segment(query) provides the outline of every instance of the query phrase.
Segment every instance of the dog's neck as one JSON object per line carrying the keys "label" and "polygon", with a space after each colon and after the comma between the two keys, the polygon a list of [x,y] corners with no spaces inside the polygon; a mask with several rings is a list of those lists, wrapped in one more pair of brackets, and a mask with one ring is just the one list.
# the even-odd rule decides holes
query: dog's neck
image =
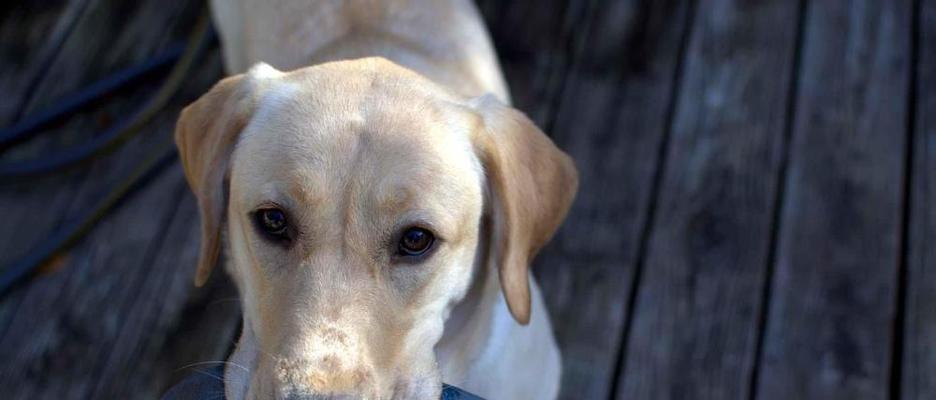
{"label": "dog's neck", "polygon": [[[493,321],[492,317],[495,309],[500,291],[496,271],[490,271],[487,263],[489,247],[487,241],[481,240],[476,251],[471,283],[466,294],[451,310],[445,322],[444,334],[436,346],[436,350],[442,375],[446,377],[462,377],[469,373],[467,364],[459,361],[470,360],[465,355],[478,354],[483,350],[492,330]],[[489,237],[489,219],[485,217],[480,227],[479,238]]]}
{"label": "dog's neck", "polygon": [[[501,289],[497,271],[483,263],[476,262],[474,277],[466,295],[452,310],[445,324],[444,334],[435,347],[439,368],[444,382],[458,386],[468,387],[485,398],[555,398],[558,389],[561,364],[544,303],[536,281],[530,280],[532,315],[529,325],[523,327],[515,321],[509,311]],[[524,388],[511,381],[524,382],[542,382],[538,388]],[[510,366],[536,365],[537,368],[518,371]]]}
{"label": "dog's neck", "polygon": [[222,3],[228,0],[213,0],[216,5],[214,14],[223,42],[239,45],[224,47],[225,63],[230,73],[243,72],[260,60],[285,71],[329,61],[379,56],[411,69],[464,96],[475,97],[490,93],[509,105],[509,95],[494,51],[478,11],[472,1],[408,0],[388,0],[373,2],[348,0],[324,6],[322,2],[268,3],[260,0],[244,1],[238,7]]}
{"label": "dog's neck", "polygon": [[425,45],[405,37],[375,32],[355,32],[342,37],[315,52],[310,63],[312,65],[326,62],[377,56],[385,58],[423,75],[437,83],[462,95],[473,97],[498,89],[486,87],[478,72],[469,65],[440,57]]}

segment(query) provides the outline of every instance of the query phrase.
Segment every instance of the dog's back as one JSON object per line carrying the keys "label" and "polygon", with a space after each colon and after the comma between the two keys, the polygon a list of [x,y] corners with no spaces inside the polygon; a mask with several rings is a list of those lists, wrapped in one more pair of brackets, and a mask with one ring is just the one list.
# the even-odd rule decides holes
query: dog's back
{"label": "dog's back", "polygon": [[229,73],[243,72],[257,62],[266,62],[281,70],[289,70],[328,61],[375,56],[381,56],[416,71],[465,96],[476,96],[490,92],[505,102],[509,102],[509,96],[489,38],[473,2],[469,0],[212,0],[213,16],[222,40],[225,65]]}

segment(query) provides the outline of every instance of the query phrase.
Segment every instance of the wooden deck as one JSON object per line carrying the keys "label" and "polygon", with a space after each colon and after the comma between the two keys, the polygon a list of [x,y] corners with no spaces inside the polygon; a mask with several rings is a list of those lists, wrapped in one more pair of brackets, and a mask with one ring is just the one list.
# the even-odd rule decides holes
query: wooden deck
{"label": "wooden deck", "polygon": [[[482,0],[480,5],[491,30],[518,107],[530,114],[579,163],[582,189],[565,226],[537,260],[534,271],[543,288],[564,358],[563,399],[936,399],[936,0],[728,0],[512,1]],[[239,313],[235,292],[224,274],[216,273],[207,288],[192,287],[199,217],[178,165],[172,166],[105,219],[86,239],[32,283],[0,300],[0,397],[12,399],[154,398],[200,362],[223,359],[237,334]],[[90,0],[52,0],[0,5],[0,125],[6,125],[115,70],[139,63],[185,37],[199,12],[197,2]],[[100,199],[152,146],[169,139],[178,110],[222,75],[216,48],[177,98],[142,135],[113,156],[62,175],[0,186],[0,266],[10,263]],[[154,88],[143,84],[90,112],[82,114],[5,158],[27,157],[86,140],[138,106]]]}

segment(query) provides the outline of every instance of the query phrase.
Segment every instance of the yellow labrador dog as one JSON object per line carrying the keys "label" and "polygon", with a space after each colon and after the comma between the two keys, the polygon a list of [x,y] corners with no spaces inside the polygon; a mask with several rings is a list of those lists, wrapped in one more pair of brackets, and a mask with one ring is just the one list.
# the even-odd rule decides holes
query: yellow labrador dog
{"label": "yellow labrador dog", "polygon": [[203,284],[225,248],[226,266],[241,291],[244,331],[224,373],[227,399],[438,399],[443,381],[490,399],[548,399],[557,396],[561,361],[540,292],[528,273],[529,263],[562,222],[577,190],[577,173],[572,162],[528,118],[508,105],[508,96],[492,47],[475,7],[469,0],[219,0],[211,2],[227,68],[232,74],[183,111],[177,125],[176,139],[189,183],[199,202],[203,234],[196,283]]}

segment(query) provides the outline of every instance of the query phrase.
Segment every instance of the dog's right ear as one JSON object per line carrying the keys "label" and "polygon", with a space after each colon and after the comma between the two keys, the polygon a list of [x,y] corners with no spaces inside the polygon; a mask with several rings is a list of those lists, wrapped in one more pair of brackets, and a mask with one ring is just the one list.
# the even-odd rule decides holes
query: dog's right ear
{"label": "dog's right ear", "polygon": [[483,119],[483,129],[476,130],[472,140],[484,168],[492,199],[493,231],[490,238],[490,263],[495,265],[508,308],[517,322],[523,325],[529,324],[531,313],[531,299],[529,283],[529,264],[562,223],[574,199],[578,185],[578,173],[572,159],[562,151],[523,113],[502,103],[490,94],[472,100],[471,105]]}
{"label": "dog's right ear", "polygon": [[182,110],[175,131],[175,139],[187,180],[198,201],[201,219],[201,244],[195,280],[196,286],[203,286],[218,260],[220,249],[220,232],[227,203],[226,181],[231,154],[240,134],[252,115],[264,86],[263,80],[281,72],[265,64],[258,64],[247,73],[226,78],[215,85],[210,91]]}

